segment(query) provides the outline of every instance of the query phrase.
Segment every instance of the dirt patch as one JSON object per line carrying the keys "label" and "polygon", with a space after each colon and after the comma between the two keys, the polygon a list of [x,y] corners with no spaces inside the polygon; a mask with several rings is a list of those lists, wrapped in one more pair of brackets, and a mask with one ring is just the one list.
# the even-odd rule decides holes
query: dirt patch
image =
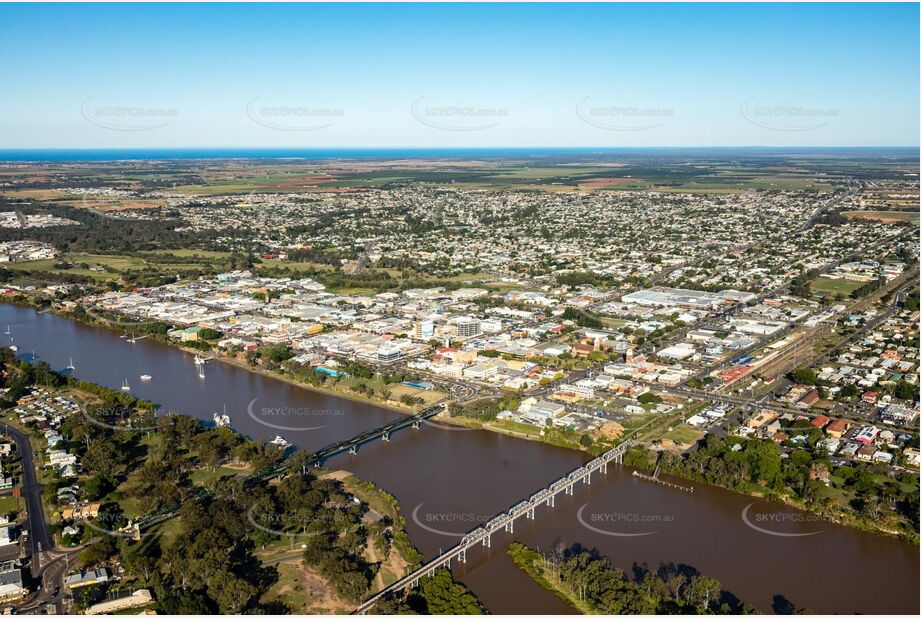
{"label": "dirt patch", "polygon": [[327,479],[341,481],[351,476],[352,476],[352,472],[344,470],[334,470],[334,471],[321,475],[322,479]]}
{"label": "dirt patch", "polygon": [[289,607],[292,613],[301,614],[305,613],[316,614],[342,614],[350,612],[354,609],[353,605],[340,599],[332,590],[325,580],[312,570],[305,566],[302,561],[278,564],[279,580],[263,597],[264,602],[279,602]]}

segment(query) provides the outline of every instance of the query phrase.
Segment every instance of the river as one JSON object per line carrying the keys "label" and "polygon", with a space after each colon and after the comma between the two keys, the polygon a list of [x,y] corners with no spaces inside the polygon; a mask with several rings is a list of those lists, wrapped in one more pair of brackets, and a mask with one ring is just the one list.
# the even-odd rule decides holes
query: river
{"label": "river", "polygon": [[[555,508],[541,507],[535,520],[516,521],[514,539],[548,552],[559,543],[592,546],[629,573],[636,564],[654,569],[664,564],[714,577],[732,594],[766,612],[803,608],[820,613],[918,613],[919,590],[919,548],[888,538],[822,522],[795,510],[712,487],[698,485],[691,494],[633,478],[628,470],[612,465],[607,476],[594,476],[591,484],[577,487],[573,496],[558,496]],[[226,408],[235,429],[253,438],[270,439],[277,435],[312,450],[397,418],[398,412],[301,388],[215,360],[204,365],[201,379],[193,355],[144,339],[131,344],[116,333],[22,307],[0,304],[0,345],[15,344],[28,359],[34,353],[59,371],[74,363],[73,376],[117,389],[128,379],[132,394],[207,421]],[[463,533],[587,460],[586,454],[487,432],[432,423],[395,433],[389,442],[365,444],[356,455],[341,455],[326,465],[349,470],[395,495],[402,506],[412,541],[428,558],[453,545]],[[515,568],[505,551],[512,537],[502,533],[493,539],[492,547],[469,553],[467,565],[455,565],[455,572],[494,613],[527,614],[570,613],[566,605]],[[139,381],[141,374],[152,375],[151,381]],[[13,336],[2,334],[8,323]]]}

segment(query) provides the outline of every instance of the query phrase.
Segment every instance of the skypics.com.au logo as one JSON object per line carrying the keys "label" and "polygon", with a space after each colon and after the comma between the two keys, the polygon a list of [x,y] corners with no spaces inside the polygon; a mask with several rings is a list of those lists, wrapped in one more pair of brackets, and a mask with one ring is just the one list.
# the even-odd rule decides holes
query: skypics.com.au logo
{"label": "skypics.com.au logo", "polygon": [[741,519],[745,525],[759,533],[777,537],[795,538],[813,536],[825,532],[821,529],[815,530],[816,524],[822,520],[819,516],[807,513],[789,511],[791,512],[751,513],[754,503],[750,503],[741,511]]}
{"label": "skypics.com.au logo", "polygon": [[304,407],[286,406],[256,406],[258,396],[247,405],[247,415],[256,422],[264,426],[281,431],[314,431],[327,427],[327,423],[317,424],[317,420],[344,416],[344,411],[337,409]]}
{"label": "skypics.com.au logo", "polygon": [[341,108],[329,107],[318,107],[307,105],[272,105],[259,102],[262,97],[255,97],[246,104],[246,114],[254,123],[273,130],[289,132],[300,132],[315,131],[331,127],[345,116],[345,110]]}
{"label": "skypics.com.au logo", "polygon": [[459,132],[470,132],[486,130],[497,126],[510,116],[510,112],[508,108],[484,107],[472,105],[456,105],[452,104],[436,105],[423,103],[428,98],[423,96],[413,101],[410,107],[410,112],[414,119],[426,126],[444,131]]}
{"label": "skypics.com.au logo", "polygon": [[839,116],[839,110],[831,108],[811,107],[796,105],[784,105],[757,103],[754,97],[749,97],[740,105],[740,113],[747,122],[763,129],[780,132],[802,132],[816,130],[827,126],[831,120]]}
{"label": "skypics.com.au logo", "polygon": [[[434,534],[461,539],[469,530],[488,522],[492,519],[491,515],[462,511],[421,512],[424,503],[420,503],[413,510],[411,514],[412,521],[422,529]],[[453,531],[449,528],[462,528],[462,530]]]}
{"label": "skypics.com.au logo", "polygon": [[585,97],[576,104],[576,114],[581,121],[593,127],[609,131],[628,132],[635,132],[651,130],[663,126],[674,117],[674,110],[669,108],[649,107],[615,104],[604,104],[590,103],[590,97]]}
{"label": "skypics.com.au logo", "polygon": [[673,515],[619,511],[587,512],[588,502],[579,508],[576,514],[577,520],[581,526],[597,534],[614,537],[641,537],[656,534],[661,530],[662,526],[674,523]]}
{"label": "skypics.com.au logo", "polygon": [[83,101],[80,110],[81,116],[90,123],[98,127],[113,131],[126,132],[142,132],[156,130],[166,127],[179,116],[179,110],[171,107],[133,105],[115,104],[108,104],[97,101],[95,97],[90,97]]}

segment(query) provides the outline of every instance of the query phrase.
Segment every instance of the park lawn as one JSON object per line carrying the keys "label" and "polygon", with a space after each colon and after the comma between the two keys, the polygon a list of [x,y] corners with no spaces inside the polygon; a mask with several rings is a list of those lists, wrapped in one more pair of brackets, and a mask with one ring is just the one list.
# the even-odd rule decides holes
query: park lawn
{"label": "park lawn", "polygon": [[648,424],[650,420],[657,416],[654,414],[631,414],[623,420],[618,420],[616,421],[624,427],[625,432],[628,432],[632,430],[636,430]]}
{"label": "park lawn", "polygon": [[415,388],[402,384],[399,384],[390,386],[390,400],[399,401],[402,396],[407,395],[420,398],[424,400],[424,405],[429,406],[443,399],[445,395],[444,393],[436,390],[426,390]]}
{"label": "park lawn", "polygon": [[105,280],[113,280],[118,279],[118,274],[92,270],[85,268],[75,267],[67,269],[59,269],[55,268],[55,264],[60,264],[61,260],[49,259],[44,260],[22,261],[4,264],[5,269],[17,271],[48,272],[58,272],[84,276],[96,279]]}
{"label": "park lawn", "polygon": [[489,421],[488,425],[514,432],[520,433],[535,437],[539,436],[543,428],[532,425],[506,419],[498,420]]}
{"label": "park lawn", "polygon": [[[103,280],[111,280],[118,279],[121,273],[149,268],[170,272],[202,268],[202,264],[192,263],[178,263],[162,264],[154,262],[149,262],[139,257],[116,255],[104,255],[84,253],[68,253],[56,259],[49,259],[8,263],[3,266],[11,270],[42,272],[57,272],[83,276]],[[60,269],[55,266],[64,263],[72,264],[72,268]]]}
{"label": "park lawn", "polygon": [[[225,267],[229,253],[190,249],[151,251],[132,256],[120,255],[104,255],[84,253],[68,253],[56,259],[26,261],[4,264],[5,268],[15,271],[40,273],[53,272],[83,276],[100,281],[119,281],[125,274],[145,270],[167,275],[177,275],[209,268],[219,270]],[[162,262],[154,259],[171,254],[176,256],[177,262]],[[72,267],[64,269],[55,267],[66,262]]]}
{"label": "park lawn", "polygon": [[233,254],[229,252],[205,250],[199,249],[160,249],[158,250],[144,251],[143,254],[166,255],[172,255],[178,257],[207,258],[219,259],[228,258]]}
{"label": "park lawn", "polygon": [[325,270],[330,271],[335,269],[332,265],[314,262],[301,262],[285,260],[267,260],[255,265],[256,271],[260,270],[278,268],[285,268],[299,272],[315,270]]}
{"label": "park lawn", "polygon": [[225,477],[237,475],[240,471],[235,469],[224,466],[214,468],[208,468],[195,470],[190,474],[190,479],[193,484],[208,488],[212,487],[217,480]]}
{"label": "park lawn", "polygon": [[696,442],[706,433],[688,424],[683,424],[669,431],[664,432],[661,436],[671,440],[677,444],[692,444]]}
{"label": "park lawn", "polygon": [[810,286],[812,291],[822,293],[829,295],[835,295],[840,294],[847,296],[855,290],[866,284],[863,282],[851,281],[843,279],[831,279],[818,277],[812,281]]}

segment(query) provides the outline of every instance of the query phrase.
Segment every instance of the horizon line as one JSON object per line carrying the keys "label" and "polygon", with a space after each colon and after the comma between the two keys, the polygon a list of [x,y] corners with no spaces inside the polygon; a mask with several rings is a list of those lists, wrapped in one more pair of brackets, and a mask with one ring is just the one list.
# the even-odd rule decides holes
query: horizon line
{"label": "horizon line", "polygon": [[0,147],[0,152],[33,151],[129,150],[133,151],[156,150],[302,150],[306,151],[331,150],[430,150],[460,151],[481,150],[608,150],[626,149],[637,150],[662,149],[774,149],[778,150],[811,149],[921,149],[921,144],[909,145],[876,144],[872,145],[804,145],[788,146],[766,145],[658,145],[636,146],[625,145],[611,146],[511,146],[498,145],[484,146],[197,146],[77,146],[69,147],[61,146],[39,147]]}

